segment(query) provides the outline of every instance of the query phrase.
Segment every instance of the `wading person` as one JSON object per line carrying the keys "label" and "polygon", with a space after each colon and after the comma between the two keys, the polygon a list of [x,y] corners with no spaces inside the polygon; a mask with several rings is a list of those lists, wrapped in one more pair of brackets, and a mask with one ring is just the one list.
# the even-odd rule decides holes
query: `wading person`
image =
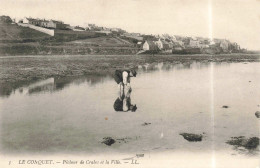
{"label": "wading person", "polygon": [[120,91],[125,87],[123,86],[129,85],[130,87],[130,77],[136,77],[137,74],[135,70],[133,69],[129,70],[116,70],[114,74],[114,78],[116,82],[119,86],[120,87]]}
{"label": "wading person", "polygon": [[132,90],[130,86],[128,85],[127,85],[123,88],[125,89],[120,90],[119,95],[119,97],[115,100],[114,105],[114,107],[115,111],[120,112],[126,112],[130,111],[135,112],[137,108],[137,106],[132,104],[131,103],[131,92]]}

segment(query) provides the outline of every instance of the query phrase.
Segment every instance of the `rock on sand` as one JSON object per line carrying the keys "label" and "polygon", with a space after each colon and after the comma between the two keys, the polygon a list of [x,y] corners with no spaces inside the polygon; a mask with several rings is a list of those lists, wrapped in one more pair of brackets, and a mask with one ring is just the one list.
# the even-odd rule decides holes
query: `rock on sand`
{"label": "rock on sand", "polygon": [[115,143],[115,140],[110,137],[106,137],[102,139],[104,140],[100,143],[103,143],[109,146],[110,146]]}
{"label": "rock on sand", "polygon": [[259,118],[260,118],[260,111],[256,111],[255,114],[256,117]]}
{"label": "rock on sand", "polygon": [[184,138],[185,139],[191,142],[202,141],[202,137],[204,137],[200,134],[185,133],[181,133],[180,136],[181,134]]}

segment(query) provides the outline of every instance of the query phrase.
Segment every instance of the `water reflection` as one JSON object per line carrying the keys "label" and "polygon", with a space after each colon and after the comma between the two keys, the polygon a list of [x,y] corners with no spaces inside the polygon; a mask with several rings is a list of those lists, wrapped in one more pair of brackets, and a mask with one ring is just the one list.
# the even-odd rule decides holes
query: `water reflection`
{"label": "water reflection", "polygon": [[[177,62],[173,63],[169,62],[157,63],[153,63],[149,64],[141,65],[138,67],[139,71],[146,72],[163,71],[179,70],[186,69],[196,69],[207,68],[210,64],[210,62],[206,61],[201,62],[193,61],[189,61],[187,62]],[[222,63],[219,63],[215,65],[222,65]],[[227,64],[226,62],[225,64]]]}
{"label": "water reflection", "polygon": [[[17,88],[12,88],[12,86],[7,84],[3,85],[0,86],[0,97],[6,96],[10,96],[12,94],[18,94],[16,93],[25,94],[29,94],[27,95],[49,92],[49,93],[61,90],[70,85],[70,84],[74,84],[78,85],[83,83],[87,83],[88,85],[92,86],[99,83],[102,83],[107,80],[111,80],[112,76],[108,74],[109,75],[93,75],[77,77],[69,77],[51,78],[44,80],[36,82],[32,81],[30,84]],[[192,61],[188,61],[186,62],[180,62],[170,63],[172,62],[155,63],[140,65],[138,67],[138,71],[141,72],[148,73],[156,71],[169,71],[173,70],[192,69],[198,69],[205,68],[209,66],[210,62],[206,61],[200,62]],[[229,63],[213,63],[217,66],[225,66],[229,65]]]}
{"label": "water reflection", "polygon": [[37,83],[30,84],[30,85],[26,87],[22,87],[18,89],[19,93],[22,94],[30,94],[42,92],[52,92],[55,88],[54,82],[54,78],[50,78],[45,80],[44,80],[36,82]]}
{"label": "water reflection", "polygon": [[94,86],[99,83],[102,83],[106,81],[111,79],[112,77],[108,75],[107,76],[103,75],[88,75],[90,76],[73,77],[57,78],[55,78],[55,82],[56,90],[61,90],[70,85],[70,84],[74,84],[79,85],[83,83],[87,83],[90,86]]}
{"label": "water reflection", "polygon": [[87,77],[80,77],[74,78],[76,77],[58,78],[50,78],[33,83],[23,87],[17,88],[19,89],[14,90],[14,94],[30,95],[34,94],[45,93],[50,93],[61,90],[70,85],[70,84],[74,84],[79,85],[83,83],[87,83],[89,86],[93,86],[99,83],[103,83],[105,81],[110,79],[112,77],[106,76],[89,76]]}
{"label": "water reflection", "polygon": [[120,86],[119,92],[119,96],[118,97],[115,101],[113,105],[115,111],[118,112],[129,112],[127,111],[135,112],[137,109],[136,103],[135,105],[131,103],[131,95],[132,89],[130,85],[126,85],[128,86],[122,87]]}

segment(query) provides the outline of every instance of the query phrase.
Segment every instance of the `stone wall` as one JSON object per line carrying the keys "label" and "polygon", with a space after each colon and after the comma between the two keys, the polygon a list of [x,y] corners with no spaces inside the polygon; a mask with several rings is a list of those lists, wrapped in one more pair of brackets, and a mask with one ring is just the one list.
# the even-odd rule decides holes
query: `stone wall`
{"label": "stone wall", "polygon": [[54,36],[54,30],[41,27],[35,26],[30,24],[18,23],[19,26],[28,27],[38,31],[42,32],[51,36]]}

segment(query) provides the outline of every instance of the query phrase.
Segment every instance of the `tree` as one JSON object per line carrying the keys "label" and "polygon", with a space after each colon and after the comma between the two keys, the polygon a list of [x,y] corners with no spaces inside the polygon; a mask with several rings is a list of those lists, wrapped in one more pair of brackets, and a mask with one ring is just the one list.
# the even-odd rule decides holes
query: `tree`
{"label": "tree", "polygon": [[12,19],[8,16],[3,16],[5,15],[1,16],[0,17],[0,22],[5,23],[12,23]]}

